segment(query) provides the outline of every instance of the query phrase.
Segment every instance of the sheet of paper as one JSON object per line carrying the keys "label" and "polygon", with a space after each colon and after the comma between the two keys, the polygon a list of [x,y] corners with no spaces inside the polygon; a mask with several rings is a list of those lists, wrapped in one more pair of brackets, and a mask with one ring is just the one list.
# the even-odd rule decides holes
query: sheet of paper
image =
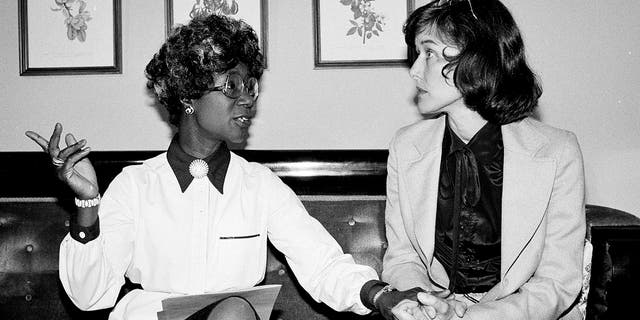
{"label": "sheet of paper", "polygon": [[261,320],[268,320],[279,292],[281,285],[264,285],[245,289],[208,294],[195,295],[191,295],[169,298],[162,300],[163,311],[157,313],[158,320],[183,320],[199,310],[210,304],[225,298],[233,296],[237,296],[242,297],[251,303],[255,309]]}

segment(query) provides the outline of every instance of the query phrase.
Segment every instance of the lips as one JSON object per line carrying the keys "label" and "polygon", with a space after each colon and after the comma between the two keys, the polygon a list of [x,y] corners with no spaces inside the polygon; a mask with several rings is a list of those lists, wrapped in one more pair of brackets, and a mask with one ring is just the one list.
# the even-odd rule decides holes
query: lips
{"label": "lips", "polygon": [[234,121],[239,127],[244,128],[248,128],[251,124],[251,117],[245,115],[241,115],[233,118]]}

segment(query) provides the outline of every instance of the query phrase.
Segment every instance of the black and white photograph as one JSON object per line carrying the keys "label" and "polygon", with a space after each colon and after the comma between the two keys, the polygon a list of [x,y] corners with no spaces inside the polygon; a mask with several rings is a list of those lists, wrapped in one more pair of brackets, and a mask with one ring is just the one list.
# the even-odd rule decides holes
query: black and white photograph
{"label": "black and white photograph", "polygon": [[111,320],[599,320],[633,318],[640,279],[640,1],[418,0],[0,0],[0,108],[0,263],[0,319]]}

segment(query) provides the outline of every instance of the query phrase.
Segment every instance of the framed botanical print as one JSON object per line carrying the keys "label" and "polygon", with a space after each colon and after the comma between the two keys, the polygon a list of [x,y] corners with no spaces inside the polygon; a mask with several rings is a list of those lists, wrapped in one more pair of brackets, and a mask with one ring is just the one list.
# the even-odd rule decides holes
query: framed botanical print
{"label": "framed botanical print", "polygon": [[122,60],[121,41],[121,0],[41,0],[37,1],[19,0],[20,46],[20,75],[26,76],[37,75],[61,75],[84,74],[121,73]]}
{"label": "framed botanical print", "polygon": [[173,27],[178,24],[185,24],[196,16],[214,14],[220,14],[244,20],[247,23],[252,26],[259,38],[261,49],[264,56],[266,68],[267,52],[268,0],[165,0],[166,8],[165,12],[166,16],[167,35],[169,35]]}
{"label": "framed botanical print", "polygon": [[407,58],[407,49],[402,31],[403,24],[408,14],[413,8],[413,0],[313,0],[315,51],[314,60],[316,68],[347,67],[360,67],[402,65],[406,64]]}

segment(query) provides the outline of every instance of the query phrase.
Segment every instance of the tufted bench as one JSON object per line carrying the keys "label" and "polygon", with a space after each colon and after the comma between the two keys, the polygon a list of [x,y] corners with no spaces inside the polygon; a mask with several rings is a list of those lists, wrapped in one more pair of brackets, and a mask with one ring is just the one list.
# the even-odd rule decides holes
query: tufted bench
{"label": "tufted bench", "polygon": [[[0,153],[0,176],[4,183],[0,188],[0,319],[107,319],[109,310],[82,312],[73,305],[64,292],[58,279],[58,245],[67,232],[69,212],[74,212],[72,198],[43,163],[49,163],[43,153]],[[250,160],[264,163],[280,176],[298,194],[309,213],[321,222],[337,240],[346,252],[352,254],[358,263],[370,265],[377,271],[381,271],[381,260],[386,246],[384,234],[384,192],[387,152],[381,150],[325,151],[242,151],[238,153]],[[627,312],[631,289],[640,286],[640,219],[630,214],[614,209],[596,206],[587,206],[588,236],[594,245],[591,284],[587,307],[588,317],[594,319],[614,318]],[[269,248],[265,283],[283,284],[271,319],[358,319],[362,317],[347,313],[336,313],[326,306],[315,302],[297,283],[295,278],[279,251]],[[154,156],[158,152],[93,152],[92,159],[100,176],[101,190],[105,190],[107,184],[124,166],[138,163],[144,159]],[[137,285],[129,283],[123,289],[123,294]]]}

